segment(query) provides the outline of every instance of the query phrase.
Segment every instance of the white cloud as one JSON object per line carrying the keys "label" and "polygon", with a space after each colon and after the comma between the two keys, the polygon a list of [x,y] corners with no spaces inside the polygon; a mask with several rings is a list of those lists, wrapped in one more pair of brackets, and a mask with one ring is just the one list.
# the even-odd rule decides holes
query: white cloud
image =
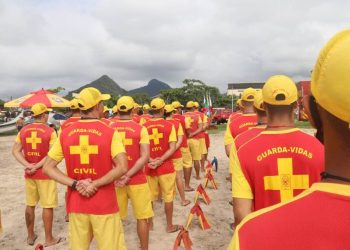
{"label": "white cloud", "polygon": [[178,87],[184,78],[197,78],[217,86],[224,92],[227,82],[264,81],[270,74],[287,74],[298,80],[308,77],[321,47],[334,33],[349,26],[350,18],[348,11],[350,4],[344,1],[278,1],[220,0],[216,1],[204,0],[160,0],[138,1],[134,0],[28,1],[4,1],[0,2],[0,57],[2,63],[0,69],[0,97],[7,98],[43,87],[63,86],[69,89],[73,89],[91,81],[104,74],[108,74],[123,87],[127,89],[138,87],[152,78],[157,78]]}

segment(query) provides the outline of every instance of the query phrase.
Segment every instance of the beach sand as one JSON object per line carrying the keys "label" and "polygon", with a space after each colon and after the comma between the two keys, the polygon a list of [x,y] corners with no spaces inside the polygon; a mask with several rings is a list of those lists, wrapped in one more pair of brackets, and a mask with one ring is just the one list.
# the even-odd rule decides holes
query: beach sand
{"label": "beach sand", "polygon": [[[195,216],[189,229],[190,237],[193,242],[193,250],[200,249],[206,250],[219,249],[226,249],[231,239],[233,233],[228,226],[233,220],[232,208],[228,202],[231,196],[230,187],[230,183],[224,180],[228,173],[228,160],[225,155],[223,143],[223,133],[211,134],[211,147],[209,151],[209,160],[216,156],[219,163],[219,171],[214,175],[220,189],[216,190],[208,188],[206,190],[212,201],[210,205],[200,202],[201,207],[211,225],[211,229],[203,231],[200,226],[198,219]],[[22,166],[15,160],[11,153],[11,149],[15,138],[13,135],[6,137],[0,137],[0,150],[1,154],[0,169],[1,182],[0,183],[0,208],[2,212],[2,220],[4,231],[0,238],[0,249],[7,249],[11,250],[20,249],[35,249],[26,245],[26,229],[24,215],[25,203],[24,182]],[[150,231],[150,238],[149,249],[162,250],[172,250],[177,233],[169,234],[165,232],[165,215],[163,211],[164,204],[159,202],[155,202],[154,231]],[[59,185],[59,205],[54,211],[54,223],[53,230],[55,236],[65,237],[66,241],[47,249],[69,249],[68,245],[67,224],[64,219],[65,214],[64,199],[65,186]],[[127,248],[131,250],[138,249],[139,243],[136,231],[136,223],[129,203],[129,217],[123,222],[126,240]],[[195,192],[186,193],[188,199],[192,202],[189,206],[181,207],[179,197],[177,194],[174,204],[174,210],[173,223],[185,225],[188,215],[193,203]],[[43,224],[41,218],[41,208],[38,206],[36,210],[35,231],[38,236],[36,243],[43,243],[44,239],[44,233]],[[191,183],[194,188],[201,182],[192,178]],[[91,249],[97,249],[96,244],[93,242]],[[64,170],[64,164],[60,164],[60,168]]]}

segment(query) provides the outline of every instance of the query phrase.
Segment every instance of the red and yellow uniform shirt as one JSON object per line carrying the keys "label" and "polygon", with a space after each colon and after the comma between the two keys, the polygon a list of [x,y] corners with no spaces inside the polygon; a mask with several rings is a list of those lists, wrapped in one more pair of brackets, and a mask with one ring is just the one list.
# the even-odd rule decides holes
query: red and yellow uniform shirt
{"label": "red and yellow uniform shirt", "polygon": [[113,122],[111,119],[103,118],[99,119],[108,126],[112,126]]}
{"label": "red and yellow uniform shirt", "polygon": [[237,152],[242,145],[243,145],[257,136],[263,131],[265,130],[266,126],[256,126],[258,127],[253,127],[244,132],[240,134],[235,138],[233,143],[231,149],[229,156],[229,168],[231,175],[233,171],[233,167],[234,163],[236,157],[237,159]]}
{"label": "red and yellow uniform shirt", "polygon": [[[199,125],[203,123],[201,117],[193,112],[186,112],[185,115],[185,128],[190,130],[190,133],[192,133],[196,131],[199,127]],[[194,137],[188,139],[200,139],[200,133],[199,133],[194,136]]]}
{"label": "red and yellow uniform shirt", "polygon": [[[184,135],[184,132],[180,121],[173,119],[168,119],[166,120],[173,124],[176,132],[177,138]],[[182,157],[181,148],[182,147],[178,148],[175,152],[172,157],[172,159],[178,159]]]}
{"label": "red and yellow uniform shirt", "polygon": [[236,112],[232,113],[229,117],[227,122],[227,126],[229,126],[229,125],[233,120],[237,118],[241,115],[242,115],[242,112]]}
{"label": "red and yellow uniform shirt", "polygon": [[[24,157],[27,162],[35,164],[39,162],[46,157],[49,151],[50,147],[55,141],[57,138],[56,132],[50,127],[46,124],[42,123],[32,123],[23,127],[16,137],[16,142],[21,144],[23,149]],[[25,178],[31,179],[44,180],[51,179],[42,172],[42,168],[40,168],[32,175],[25,174]]]}
{"label": "red and yellow uniform shirt", "polygon": [[[185,129],[186,127],[185,116],[179,114],[175,114],[174,113],[173,118],[176,120],[180,121],[182,128]],[[185,132],[184,131],[183,140],[181,146],[182,148],[186,148],[188,147],[187,136]]]}
{"label": "red and yellow uniform shirt", "polygon": [[77,121],[81,119],[81,117],[70,117],[61,124],[59,133],[64,129],[68,127]]}
{"label": "red and yellow uniform shirt", "polygon": [[232,120],[232,121],[227,127],[224,139],[225,146],[226,145],[232,144],[236,136],[252,127],[256,126],[257,124],[257,115],[255,114],[243,114]]}
{"label": "red and yellow uniform shirt", "polygon": [[[170,122],[160,118],[153,118],[144,124],[147,129],[149,135],[150,143],[150,158],[155,159],[161,157],[169,148],[169,143],[177,141],[175,128]],[[152,176],[158,176],[175,172],[173,163],[171,157],[162,163],[163,164],[155,169],[152,169],[147,166],[146,169],[146,174]]]}
{"label": "red and yellow uniform shirt", "polygon": [[349,226],[350,218],[350,186],[346,185],[325,183],[314,183],[312,187],[288,202],[279,204],[260,210],[249,215],[237,227],[232,241],[228,249],[243,250],[249,249],[272,250],[282,249],[286,250],[299,249],[350,249],[350,230]]}
{"label": "red and yellow uniform shirt", "polygon": [[320,181],[320,174],[323,170],[324,162],[324,149],[322,144],[314,137],[304,133],[298,129],[290,129],[281,131],[263,131],[259,135],[242,146],[238,151],[234,163],[232,177],[232,191],[233,197],[238,198],[254,199],[254,210],[256,210],[289,200],[311,186],[314,183]]}
{"label": "red and yellow uniform shirt", "polygon": [[140,120],[139,124],[142,125],[149,120],[153,118],[152,117],[150,114],[143,114],[140,116]]}
{"label": "red and yellow uniform shirt", "polygon": [[[120,120],[113,123],[112,128],[115,128],[118,132],[123,142],[128,159],[128,169],[131,169],[135,164],[137,160],[141,157],[140,150],[140,144],[145,144],[149,145],[149,138],[148,133],[146,128],[142,126],[131,120]],[[133,175],[128,183],[128,185],[142,184],[147,182],[146,176],[144,172],[143,168]]]}
{"label": "red and yellow uniform shirt", "polygon": [[[58,162],[65,158],[67,171],[67,175],[72,178],[77,180],[81,180],[89,178],[93,180],[99,179],[108,173],[113,167],[113,158],[119,154],[125,152],[125,150],[118,132],[101,121],[93,119],[89,120],[80,120],[63,130],[48,154],[50,157]],[[118,211],[118,206],[115,193],[114,182],[99,188],[96,194],[89,198],[83,197],[77,191],[73,191],[69,186],[67,196],[67,213],[73,213],[95,214],[99,215],[115,213]]]}
{"label": "red and yellow uniform shirt", "polygon": [[[208,118],[204,113],[197,111],[196,111],[193,113],[199,115],[202,121],[203,126],[207,126],[206,125],[208,122]],[[205,131],[203,131],[199,133],[199,137],[201,138],[205,138]]]}
{"label": "red and yellow uniform shirt", "polygon": [[137,123],[140,123],[141,119],[141,116],[137,114],[133,114],[132,116],[132,120]]}

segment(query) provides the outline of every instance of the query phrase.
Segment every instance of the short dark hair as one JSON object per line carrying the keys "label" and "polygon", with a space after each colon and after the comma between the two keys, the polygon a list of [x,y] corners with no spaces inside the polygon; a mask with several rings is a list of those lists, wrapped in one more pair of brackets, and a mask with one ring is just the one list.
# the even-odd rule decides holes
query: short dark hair
{"label": "short dark hair", "polygon": [[80,110],[81,113],[85,115],[90,114],[88,113],[92,112],[94,107],[92,107],[86,110]]}
{"label": "short dark hair", "polygon": [[295,102],[289,105],[274,105],[265,103],[266,110],[268,110],[271,115],[283,113],[289,113],[293,112],[295,104]]}
{"label": "short dark hair", "polygon": [[133,109],[130,109],[126,111],[122,111],[118,110],[118,114],[121,115],[131,115]]}
{"label": "short dark hair", "polygon": [[150,113],[153,115],[158,114],[160,113],[161,109],[155,110],[152,109]]}

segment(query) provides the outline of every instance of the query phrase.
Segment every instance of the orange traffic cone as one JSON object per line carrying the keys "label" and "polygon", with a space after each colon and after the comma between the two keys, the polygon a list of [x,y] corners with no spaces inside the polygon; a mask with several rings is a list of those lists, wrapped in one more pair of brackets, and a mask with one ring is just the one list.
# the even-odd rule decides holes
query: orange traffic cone
{"label": "orange traffic cone", "polygon": [[218,189],[217,185],[213,176],[211,172],[208,172],[205,176],[205,181],[204,188],[206,188],[207,187],[209,182],[211,183],[213,188],[216,189]]}
{"label": "orange traffic cone", "polygon": [[201,196],[204,202],[208,205],[210,204],[211,200],[210,198],[203,187],[202,184],[199,184],[197,188],[195,196],[194,203],[196,203],[198,198],[200,197],[198,196]]}
{"label": "orange traffic cone", "polygon": [[191,250],[192,248],[192,242],[189,236],[189,232],[185,229],[181,229],[175,241],[174,245],[173,250],[177,250],[180,245],[181,245],[181,241],[183,241],[184,247],[185,250]]}
{"label": "orange traffic cone", "polygon": [[185,229],[187,230],[191,223],[194,215],[197,215],[198,218],[201,226],[203,230],[210,229],[211,226],[210,225],[201,208],[198,202],[196,202],[194,206],[191,208],[190,213],[188,217],[187,223]]}

